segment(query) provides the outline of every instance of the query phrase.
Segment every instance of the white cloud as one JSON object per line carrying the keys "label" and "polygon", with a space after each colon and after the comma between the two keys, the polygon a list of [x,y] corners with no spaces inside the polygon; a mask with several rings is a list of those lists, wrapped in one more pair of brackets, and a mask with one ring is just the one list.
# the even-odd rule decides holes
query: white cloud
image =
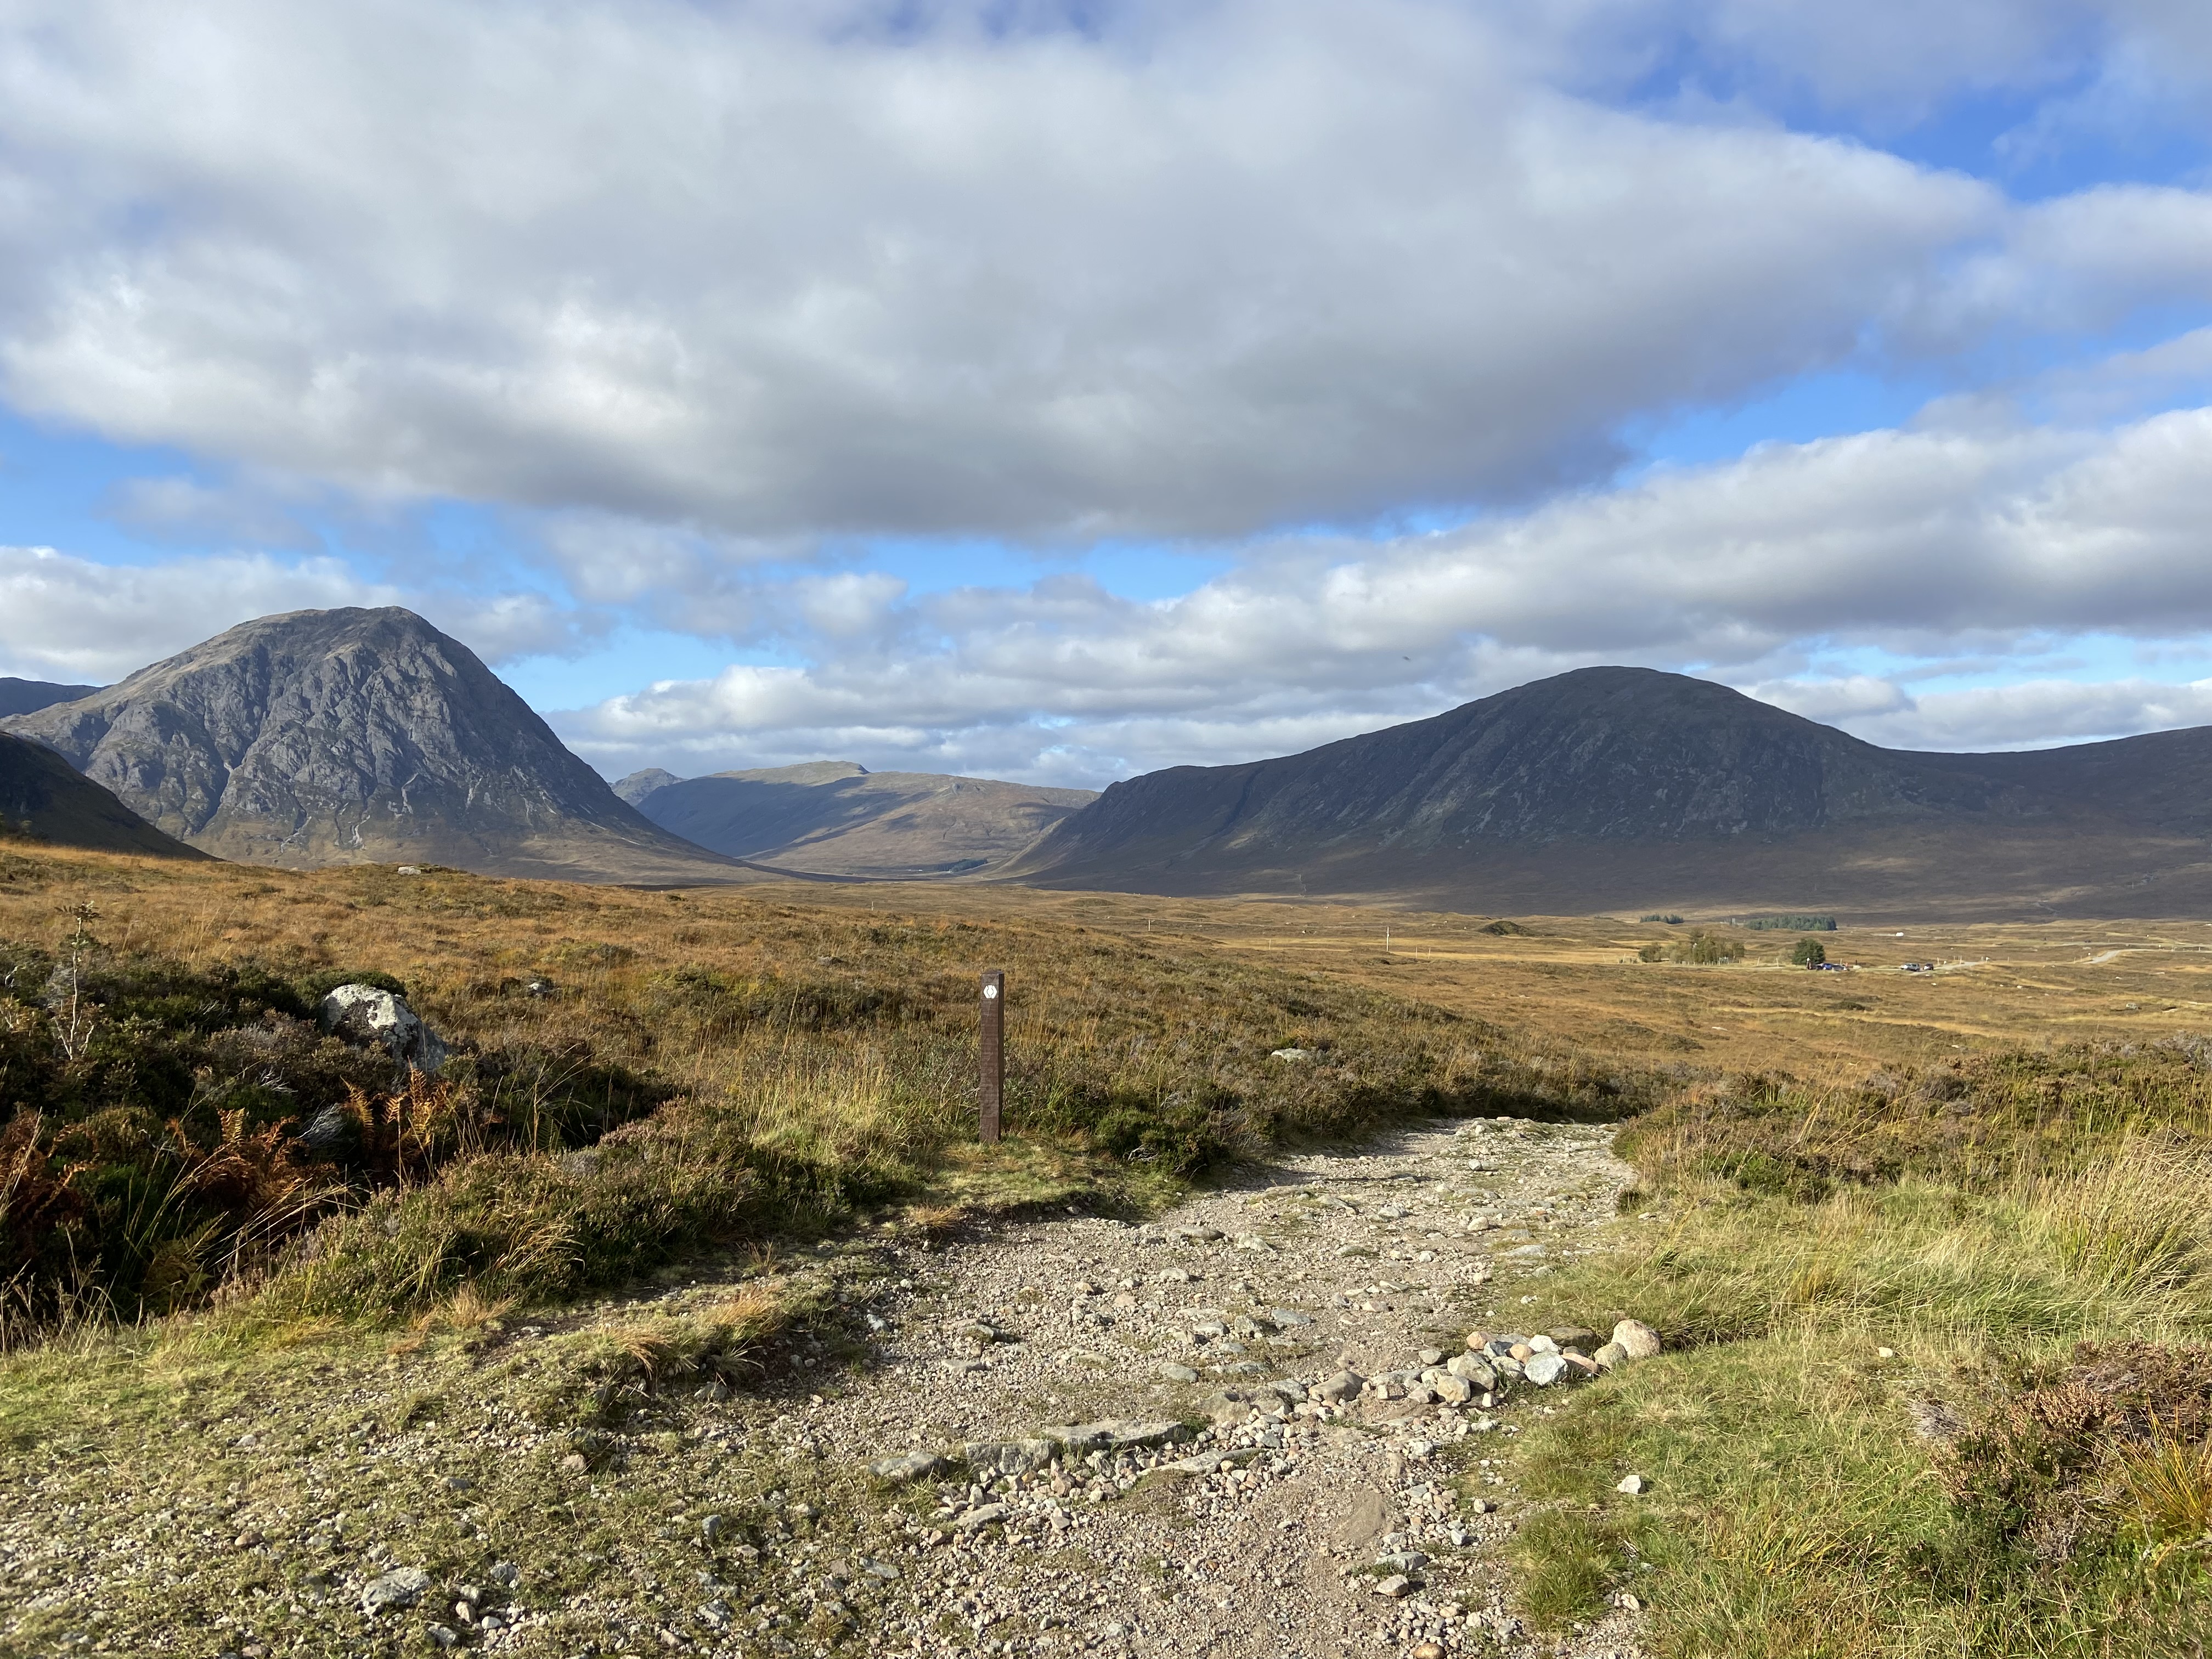
{"label": "white cloud", "polygon": [[2121,681],[2027,680],[2010,684],[1912,695],[1893,683],[1867,678],[1847,681],[1770,684],[1755,688],[1755,695],[1795,712],[1840,726],[1867,740],[1892,747],[1960,751],[1985,750],[2096,740],[2212,722],[2212,679],[2173,685],[2137,678]]}
{"label": "white cloud", "polygon": [[574,653],[606,632],[604,617],[528,593],[493,596],[415,591],[364,580],[332,557],[289,560],[248,553],[178,558],[142,567],[100,564],[45,548],[0,547],[0,674],[68,682],[110,682],[252,617],[294,610],[404,605],[420,612],[493,662],[525,655]]}
{"label": "white cloud", "polygon": [[767,538],[858,532],[1207,537],[1535,493],[1609,468],[1623,418],[1738,393],[1863,351],[1890,320],[1938,313],[1957,256],[2003,234],[2005,208],[1989,187],[1854,145],[1741,122],[1707,125],[1614,112],[1533,79],[1516,20],[1423,0],[1280,0],[1107,13],[1097,33],[1046,25],[994,31],[959,5],[882,24],[868,11],[675,3],[289,5],[16,0],[0,20],[0,386],[23,409],[355,489],[575,507]]}
{"label": "white cloud", "polygon": [[40,548],[0,547],[0,671],[25,678],[106,683],[257,615],[300,609],[398,603],[395,591],[362,581],[335,559],[281,561],[262,554],[184,559],[144,567],[106,566]]}
{"label": "white cloud", "polygon": [[[899,607],[900,652],[821,638],[811,666],[736,666],[712,680],[665,683],[562,720],[582,751],[614,769],[642,757],[679,770],[751,757],[831,754],[918,764],[981,754],[1013,775],[1101,779],[1170,763],[1247,758],[1370,729],[1581,663],[1626,661],[1703,671],[1862,730],[1919,743],[1987,726],[1994,743],[2029,740],[2037,702],[2016,701],[2009,726],[1947,693],[1917,701],[1881,679],[1778,690],[1810,640],[1945,659],[1966,651],[2047,650],[2051,635],[2093,630],[2169,641],[2212,630],[2212,526],[2203,514],[2203,478],[2212,475],[2212,409],[2155,416],[2105,435],[2014,429],[1886,431],[1797,446],[1765,445],[1736,463],[1657,477],[1451,532],[1375,544],[1306,540],[1272,544],[1247,565],[1172,601],[1133,603],[1077,576],[915,599]],[[2109,731],[2106,714],[2052,714],[2050,737]]]}

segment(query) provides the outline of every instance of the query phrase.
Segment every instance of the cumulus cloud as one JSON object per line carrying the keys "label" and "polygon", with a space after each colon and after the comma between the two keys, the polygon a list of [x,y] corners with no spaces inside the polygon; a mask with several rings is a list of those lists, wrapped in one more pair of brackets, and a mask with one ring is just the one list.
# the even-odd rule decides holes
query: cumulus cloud
{"label": "cumulus cloud", "polygon": [[2118,681],[2029,680],[2007,685],[1960,689],[1915,695],[1893,682],[1856,676],[1848,681],[1769,684],[1753,689],[1764,700],[1850,731],[1854,735],[1887,746],[1939,750],[1988,750],[2101,739],[2191,726],[2212,725],[2212,679],[2173,685],[2137,678]]}
{"label": "cumulus cloud", "polygon": [[[2099,630],[2148,640],[2184,638],[2212,629],[2212,538],[2203,513],[2203,479],[2212,472],[2212,409],[2166,413],[2106,434],[2031,430],[1893,430],[1758,450],[1729,465],[1675,471],[1444,533],[1375,544],[1309,538],[1272,544],[1250,563],[1170,601],[1131,602],[1079,575],[905,599],[881,625],[902,629],[902,650],[841,649],[825,634],[811,666],[738,665],[710,680],[667,683],[562,718],[580,748],[611,766],[649,754],[658,764],[828,753],[938,765],[978,755],[1016,775],[1102,780],[1166,763],[1249,758],[1425,714],[1549,672],[1595,661],[1690,666],[1787,702],[1772,671],[1813,640],[1926,656],[2044,645],[2051,635]],[[2020,742],[2054,702],[2015,699],[2005,722],[1975,702],[1910,696],[1872,678],[1796,692],[1805,712],[1925,744],[1985,730],[1990,742]],[[2110,713],[2050,717],[2049,738],[2112,730]]]}
{"label": "cumulus cloud", "polygon": [[287,562],[261,554],[178,560],[149,567],[115,567],[71,557],[46,548],[0,547],[0,672],[35,678],[106,683],[257,615],[301,609],[398,603],[396,591],[362,581],[341,562],[328,558]]}
{"label": "cumulus cloud", "polygon": [[[752,538],[864,532],[1208,538],[1536,494],[1610,469],[1624,418],[1716,400],[1893,342],[1949,350],[1984,313],[1951,295],[1964,254],[1996,248],[1969,296],[2007,296],[2009,210],[1989,186],[1837,139],[1623,112],[1549,86],[1529,69],[1518,15],[1419,0],[1231,0],[1187,9],[1108,8],[1090,32],[1044,21],[993,27],[994,11],[696,6],[662,1],[301,7],[252,0],[172,8],[117,0],[17,1],[0,33],[0,383],[14,403],[131,441],[163,442],[362,490],[579,507]],[[2128,237],[2165,236],[2172,204],[2100,220],[2124,266]]]}
{"label": "cumulus cloud", "polygon": [[524,656],[574,653],[606,633],[605,617],[530,593],[485,596],[421,592],[362,579],[340,561],[327,557],[291,560],[246,553],[174,559],[142,567],[101,564],[43,548],[0,546],[0,673],[73,683],[112,681],[255,617],[296,610],[404,605],[426,616],[493,662]]}

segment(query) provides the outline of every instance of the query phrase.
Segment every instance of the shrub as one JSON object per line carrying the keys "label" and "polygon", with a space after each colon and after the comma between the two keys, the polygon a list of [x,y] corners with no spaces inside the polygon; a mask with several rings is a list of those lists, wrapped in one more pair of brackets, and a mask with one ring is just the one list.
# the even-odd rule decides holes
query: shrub
{"label": "shrub", "polygon": [[1826,948],[1821,942],[1808,936],[1797,939],[1790,959],[1794,965],[1810,967],[1825,963],[1826,960]]}
{"label": "shrub", "polygon": [[1836,932],[1837,923],[1833,915],[1816,915],[1753,916],[1738,924],[1753,931]]}
{"label": "shrub", "polygon": [[1645,963],[1667,962],[1709,965],[1741,960],[1746,953],[1745,945],[1697,928],[1686,938],[1669,943],[1656,941],[1640,947],[1638,959]]}

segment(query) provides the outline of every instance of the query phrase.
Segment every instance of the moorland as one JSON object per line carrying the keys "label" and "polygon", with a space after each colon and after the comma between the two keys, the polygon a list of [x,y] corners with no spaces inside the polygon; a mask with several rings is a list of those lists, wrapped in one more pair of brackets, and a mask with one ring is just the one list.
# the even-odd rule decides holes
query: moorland
{"label": "moorland", "polygon": [[[924,886],[756,886],[655,892],[364,866],[301,873],[59,850],[0,846],[0,1229],[9,1285],[1,1361],[0,1638],[18,1651],[403,1652],[427,1638],[331,1608],[348,1570],[419,1559],[453,1576],[514,1563],[542,1615],[518,1650],[574,1652],[671,1644],[580,1612],[617,1595],[657,1604],[699,1571],[697,1510],[763,1516],[720,1593],[763,1613],[759,1651],[864,1650],[866,1626],[781,1626],[761,1573],[780,1549],[835,1549],[886,1499],[779,1429],[866,1376],[886,1249],[921,1251],[1025,1217],[1143,1217],[1294,1149],[1358,1149],[1396,1128],[1474,1117],[1607,1125],[1634,1172],[1614,1233],[1512,1284],[1511,1315],[1531,1328],[1647,1320],[1666,1348],[1524,1417],[1510,1442],[1515,1594],[1529,1650],[1633,1599],[1648,1650],[1665,1654],[2174,1653],[2199,1638],[2212,1586],[2211,927],[2158,921],[1841,929],[1820,935],[1836,972],[1790,966],[1796,933],[1702,921],[1458,915],[1377,908]],[[399,988],[456,1054],[437,1079],[405,1075],[315,1026],[316,998],[346,979]],[[1008,1139],[985,1148],[972,1133],[975,974],[1011,974]],[[736,1396],[758,1431],[704,1442],[690,1401]],[[72,1568],[137,1561],[88,1600]],[[530,1452],[457,1462],[462,1431]],[[1701,933],[1743,952],[1721,963],[1677,948]],[[595,1471],[588,1495],[542,1443]],[[1465,1496],[1492,1472],[1451,1464]]]}

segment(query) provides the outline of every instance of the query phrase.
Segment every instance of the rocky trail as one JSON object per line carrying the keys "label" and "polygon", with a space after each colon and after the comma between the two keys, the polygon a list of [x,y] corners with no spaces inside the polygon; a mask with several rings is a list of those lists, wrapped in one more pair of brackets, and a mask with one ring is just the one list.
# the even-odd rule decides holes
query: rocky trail
{"label": "rocky trail", "polygon": [[1526,1632],[1510,1609],[1503,1549],[1519,1518],[1509,1455],[1515,1435],[1601,1364],[1626,1363],[1604,1334],[1524,1329],[1533,1282],[1595,1243],[1629,1177],[1601,1128],[1493,1120],[1395,1133],[1358,1154],[1285,1157],[1139,1226],[1086,1214],[1018,1222],[939,1242],[912,1231],[828,1245],[797,1263],[852,1340],[798,1335],[759,1390],[629,1384],[641,1409],[563,1428],[519,1408],[515,1396],[580,1341],[651,1353],[635,1333],[729,1297],[732,1284],[702,1279],[536,1326],[489,1320],[445,1364],[398,1354],[302,1401],[272,1390],[197,1425],[209,1459],[112,1456],[103,1475],[58,1443],[19,1456],[0,1488],[0,1650],[12,1653],[396,1654],[459,1649],[584,1656],[612,1652],[1189,1655],[1237,1659],[1481,1654],[1634,1656],[1633,1605],[1561,1638]]}
{"label": "rocky trail", "polygon": [[[1508,1609],[1500,1547],[1515,1522],[1506,1447],[1524,1413],[1550,1409],[1577,1368],[1522,1346],[1526,1365],[1510,1357],[1515,1338],[1564,1346],[1516,1323],[1522,1283],[1580,1251],[1629,1179],[1601,1129],[1497,1121],[1392,1137],[1364,1155],[1294,1157],[1143,1227],[1092,1218],[1024,1224],[917,1260],[882,1371],[859,1394],[823,1414],[817,1433],[836,1453],[898,1475],[898,1444],[963,1451],[918,1481],[942,1498],[921,1525],[923,1550],[905,1572],[902,1632],[923,1653],[1091,1651],[1245,1656],[1540,1651],[1630,1656],[1636,1648],[1629,1615],[1537,1648]],[[1186,1419],[1211,1422],[1194,1439],[1163,1439]],[[1489,1354],[1469,1353],[1469,1330],[1493,1335]],[[1582,1352],[1596,1352],[1604,1337],[1580,1333]]]}

